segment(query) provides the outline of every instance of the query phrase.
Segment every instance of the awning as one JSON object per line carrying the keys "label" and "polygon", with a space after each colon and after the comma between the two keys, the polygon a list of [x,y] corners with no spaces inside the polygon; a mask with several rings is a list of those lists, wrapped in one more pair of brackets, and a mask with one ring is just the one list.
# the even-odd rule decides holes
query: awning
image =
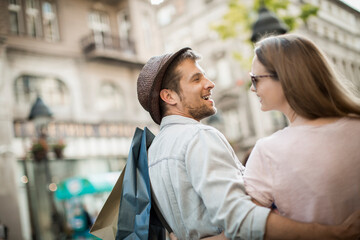
{"label": "awning", "polygon": [[107,173],[97,174],[84,177],[75,177],[69,178],[64,180],[59,183],[55,192],[55,197],[60,200],[69,199],[73,197],[82,196],[82,195],[99,193],[106,192],[111,192],[115,184],[121,173],[122,172],[109,172]]}

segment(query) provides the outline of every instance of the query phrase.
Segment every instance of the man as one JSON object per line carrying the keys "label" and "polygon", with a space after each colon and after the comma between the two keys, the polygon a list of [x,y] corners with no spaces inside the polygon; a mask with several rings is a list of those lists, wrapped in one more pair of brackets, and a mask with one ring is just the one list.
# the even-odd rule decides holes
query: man
{"label": "man", "polygon": [[293,221],[270,212],[270,209],[255,205],[245,193],[242,176],[244,166],[238,166],[239,162],[230,145],[222,134],[214,128],[201,124],[201,120],[216,113],[215,103],[211,98],[212,90],[215,85],[206,76],[204,71],[198,63],[199,57],[189,48],[183,48],[175,53],[154,57],[149,60],[141,71],[138,80],[138,99],[145,110],[149,112],[153,120],[160,125],[160,132],[155,138],[148,151],[149,171],[156,202],[169,225],[179,239],[198,239],[209,236],[218,235],[224,230],[226,237],[234,239],[261,239],[265,237],[271,239],[330,239],[339,237],[352,239],[360,235],[360,213],[356,214],[344,224],[340,226],[327,227],[319,224],[306,224]]}

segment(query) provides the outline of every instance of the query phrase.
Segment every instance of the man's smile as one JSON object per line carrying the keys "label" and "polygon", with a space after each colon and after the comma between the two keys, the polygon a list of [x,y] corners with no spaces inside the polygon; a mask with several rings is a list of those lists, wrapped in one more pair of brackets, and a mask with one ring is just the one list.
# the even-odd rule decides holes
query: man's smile
{"label": "man's smile", "polygon": [[205,100],[211,100],[211,94],[212,96],[211,92],[208,94],[201,97]]}

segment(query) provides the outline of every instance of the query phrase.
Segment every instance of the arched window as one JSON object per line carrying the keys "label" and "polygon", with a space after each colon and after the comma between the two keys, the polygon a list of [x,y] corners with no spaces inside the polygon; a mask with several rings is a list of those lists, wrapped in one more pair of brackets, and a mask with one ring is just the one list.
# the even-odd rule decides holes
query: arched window
{"label": "arched window", "polygon": [[69,92],[65,84],[61,80],[51,77],[39,76],[27,75],[23,75],[15,80],[14,87],[16,102],[19,104],[27,103],[31,103],[35,101],[37,95],[40,95],[46,104],[53,107],[66,105],[69,104]]}
{"label": "arched window", "polygon": [[101,85],[97,94],[96,105],[96,109],[103,112],[106,111],[116,110],[120,110],[124,105],[123,97],[119,88],[114,83],[108,82],[103,82]]}

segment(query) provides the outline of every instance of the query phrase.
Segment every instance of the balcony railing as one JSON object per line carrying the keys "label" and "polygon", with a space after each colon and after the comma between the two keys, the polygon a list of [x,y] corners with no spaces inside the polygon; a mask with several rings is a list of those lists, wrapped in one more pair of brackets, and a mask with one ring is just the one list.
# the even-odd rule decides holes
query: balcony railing
{"label": "balcony railing", "polygon": [[92,58],[110,58],[120,60],[133,62],[137,62],[136,59],[136,55],[135,46],[133,41],[127,39],[123,39],[100,32],[101,33],[92,33],[86,36],[81,39],[81,43],[83,51],[87,57]]}

